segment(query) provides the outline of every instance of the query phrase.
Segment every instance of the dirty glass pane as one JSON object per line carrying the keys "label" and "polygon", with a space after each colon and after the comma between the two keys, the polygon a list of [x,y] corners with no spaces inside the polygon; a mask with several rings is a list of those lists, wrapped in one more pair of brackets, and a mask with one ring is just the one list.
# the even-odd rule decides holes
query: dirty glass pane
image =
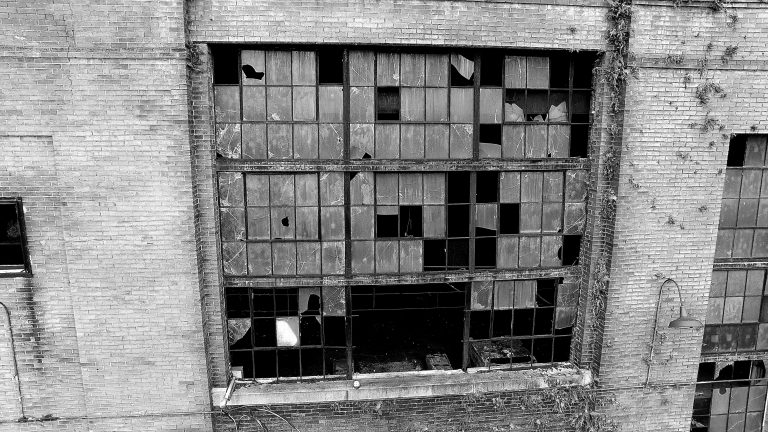
{"label": "dirty glass pane", "polygon": [[582,234],[584,231],[586,219],[586,203],[565,203],[564,226],[564,234]]}
{"label": "dirty glass pane", "polygon": [[400,55],[397,53],[376,53],[377,61],[377,86],[396,86],[400,84]]}
{"label": "dirty glass pane", "polygon": [[293,85],[313,85],[317,82],[315,78],[316,64],[315,53],[311,51],[294,51],[292,54],[292,71]]}
{"label": "dirty glass pane", "polygon": [[449,159],[449,125],[425,125],[425,157],[428,159]]}
{"label": "dirty glass pane", "polygon": [[373,204],[374,200],[374,196],[373,192],[374,186],[374,174],[371,172],[358,172],[352,174],[350,177],[350,198],[351,204]]}
{"label": "dirty glass pane", "polygon": [[222,258],[224,275],[244,275],[246,271],[246,251],[244,242],[222,242]]}
{"label": "dirty glass pane", "polygon": [[321,274],[321,247],[319,242],[301,242],[297,244],[297,274],[301,275],[306,274],[317,275]]}
{"label": "dirty glass pane", "polygon": [[374,235],[374,219],[373,206],[353,206],[350,208],[351,220],[351,237],[354,239],[373,239]]}
{"label": "dirty glass pane", "polygon": [[441,173],[423,173],[424,204],[443,204],[446,202],[445,197],[445,174]]}
{"label": "dirty glass pane", "polygon": [[425,118],[425,90],[422,88],[403,88],[401,91],[401,108],[400,119],[403,121],[423,121]]}
{"label": "dirty glass pane", "polygon": [[518,267],[518,257],[519,237],[514,237],[502,236],[498,238],[497,249],[498,249],[497,256],[497,267],[500,269],[513,269]]}
{"label": "dirty glass pane", "polygon": [[243,87],[243,121],[264,121],[266,118],[266,99],[264,87]]}
{"label": "dirty glass pane", "polygon": [[325,122],[341,122],[343,119],[343,88],[340,86],[319,86],[319,120]]}
{"label": "dirty glass pane", "polygon": [[401,126],[401,159],[424,159],[424,125],[411,125],[405,124]]}
{"label": "dirty glass pane", "polygon": [[251,239],[264,239],[262,240],[270,239],[270,222],[269,207],[250,207],[247,209],[248,227],[248,238]]}
{"label": "dirty glass pane", "polygon": [[374,53],[371,51],[349,51],[349,65],[350,85],[355,86],[374,86]]}
{"label": "dirty glass pane", "polygon": [[374,273],[374,241],[353,241],[351,246],[352,260],[352,271],[356,273]]}
{"label": "dirty glass pane", "polygon": [[263,85],[265,82],[265,56],[264,51],[242,50],[241,52],[242,76],[241,80],[244,86],[247,85]]}
{"label": "dirty glass pane", "polygon": [[343,158],[343,126],[340,124],[319,124],[319,155],[321,159],[328,159],[333,160]]}
{"label": "dirty glass pane", "polygon": [[543,199],[543,172],[524,172],[521,176],[521,202],[541,202]]}
{"label": "dirty glass pane", "polygon": [[296,227],[296,239],[318,239],[318,207],[299,207],[295,209],[296,213],[296,219],[295,223]]}
{"label": "dirty glass pane", "polygon": [[268,140],[268,157],[271,159],[287,159],[292,157],[292,128],[290,124],[268,124],[267,128]]}
{"label": "dirty glass pane", "polygon": [[527,125],[526,130],[525,157],[530,158],[544,158],[547,154],[547,126],[543,125]]}
{"label": "dirty glass pane", "polygon": [[295,197],[294,176],[291,174],[277,174],[269,176],[270,184],[270,205],[277,205],[292,206],[295,202]]}
{"label": "dirty glass pane", "polygon": [[398,271],[399,263],[399,250],[397,241],[375,241],[375,248],[376,273],[394,273]]}
{"label": "dirty glass pane", "polygon": [[765,136],[746,136],[746,147],[743,167],[744,166],[765,166],[766,140]]}
{"label": "dirty glass pane", "polygon": [[544,203],[542,210],[542,231],[551,233],[560,232],[562,216],[562,203]]}
{"label": "dirty glass pane", "polygon": [[473,126],[470,124],[451,124],[450,131],[450,159],[466,159],[472,157],[472,142]]}
{"label": "dirty glass pane", "polygon": [[448,121],[448,90],[440,88],[426,88],[426,121],[434,121],[441,122]]}
{"label": "dirty glass pane", "polygon": [[521,125],[505,125],[503,128],[503,133],[502,156],[505,158],[523,158],[525,155],[525,126]]}
{"label": "dirty glass pane", "polygon": [[318,155],[318,138],[317,125],[313,124],[294,124],[293,138],[294,154],[294,158],[301,159],[317,159]]}
{"label": "dirty glass pane", "polygon": [[494,309],[501,310],[512,309],[513,307],[514,291],[515,281],[496,281],[494,288]]}
{"label": "dirty glass pane", "polygon": [[343,207],[321,207],[321,235],[323,240],[344,240],[344,211]]}
{"label": "dirty glass pane", "polygon": [[525,280],[521,281],[515,281],[514,304],[514,309],[519,309],[532,308],[536,306],[536,293],[537,281],[533,280]]}
{"label": "dirty glass pane", "polygon": [[247,243],[248,265],[248,274],[256,276],[263,275],[269,275],[272,273],[271,252],[271,248],[270,243]]}
{"label": "dirty glass pane", "polygon": [[220,123],[216,125],[216,146],[217,156],[227,158],[241,158],[241,124],[237,123]]}
{"label": "dirty glass pane", "polygon": [[322,274],[344,274],[344,242],[322,242]]}
{"label": "dirty glass pane", "polygon": [[299,121],[312,121],[316,120],[315,105],[316,107],[315,91],[315,87],[293,87],[293,119]]}
{"label": "dirty glass pane", "polygon": [[566,172],[565,182],[566,186],[566,202],[581,202],[586,200],[587,190],[587,175],[586,171],[580,170],[570,170]]}
{"label": "dirty glass pane", "polygon": [[415,240],[411,241],[400,241],[400,273],[417,273],[423,271],[423,242],[419,240]]}
{"label": "dirty glass pane", "polygon": [[502,172],[499,177],[500,185],[500,202],[505,203],[520,203],[520,172]]}
{"label": "dirty glass pane", "polygon": [[350,87],[350,121],[354,123],[374,122],[375,118],[374,87]]}
{"label": "dirty glass pane", "polygon": [[425,58],[423,54],[402,54],[401,59],[401,78],[403,86],[425,86]]}
{"label": "dirty glass pane", "polygon": [[405,174],[400,174],[399,181],[399,205],[422,205],[422,193],[423,189],[422,182],[422,174]]}
{"label": "dirty glass pane", "polygon": [[214,91],[214,105],[216,122],[240,122],[240,92],[238,86],[215,86]]}
{"label": "dirty glass pane", "polygon": [[[519,262],[520,267],[538,267],[540,264],[540,237],[520,237]],[[522,226],[521,231],[522,233]]]}
{"label": "dirty glass pane", "polygon": [[474,105],[473,94],[474,90],[471,88],[452,88],[450,96],[450,120],[457,123],[462,122],[471,123],[473,120],[473,113]]}
{"label": "dirty glass pane", "polygon": [[505,88],[526,88],[526,58],[521,56],[507,56],[505,59]]}
{"label": "dirty glass pane", "polygon": [[448,87],[448,56],[440,54],[426,54],[426,86],[443,87]]}
{"label": "dirty glass pane", "polygon": [[446,234],[445,229],[445,206],[424,206],[423,213],[423,233],[424,237],[429,237],[444,238]]}
{"label": "dirty glass pane", "polygon": [[558,236],[543,236],[541,242],[541,265],[545,267],[554,267],[562,265],[561,259],[558,256],[562,246],[562,237]]}
{"label": "dirty glass pane", "polygon": [[295,211],[294,207],[271,207],[270,211],[271,229],[271,234],[273,239],[291,239],[295,238]]}
{"label": "dirty glass pane", "polygon": [[267,159],[267,154],[266,129],[266,124],[242,124],[242,157],[245,159]]}
{"label": "dirty glass pane", "polygon": [[374,124],[352,124],[350,127],[350,159],[368,159],[373,157],[374,153]]}
{"label": "dirty glass pane", "polygon": [[496,231],[497,227],[497,220],[498,208],[497,204],[475,204],[475,227]]}
{"label": "dirty glass pane", "polygon": [[245,177],[247,197],[247,204],[250,206],[265,206],[269,205],[269,176],[260,174],[246,174]]}
{"label": "dirty glass pane", "polygon": [[221,239],[224,241],[235,241],[245,239],[245,211],[241,208],[232,208],[222,207],[220,210],[220,225]]}
{"label": "dirty glass pane", "polygon": [[266,79],[268,85],[291,85],[291,53],[288,51],[266,51]]}
{"label": "dirty glass pane", "polygon": [[527,57],[527,88],[534,89],[545,89],[549,87],[550,78],[549,77],[549,57]]}
{"label": "dirty glass pane", "polygon": [[291,87],[267,87],[267,118],[271,121],[288,121],[292,120]]}
{"label": "dirty glass pane", "polygon": [[569,157],[570,133],[570,126],[566,125],[554,125],[549,126],[548,143],[547,157],[558,158]]}
{"label": "dirty glass pane", "polygon": [[296,275],[296,244],[292,242],[277,242],[272,244],[273,273],[277,275]]}
{"label": "dirty glass pane", "polygon": [[344,287],[336,286],[326,286],[322,288],[323,304],[323,314],[327,316],[344,316],[346,313],[346,308],[345,291]]}
{"label": "dirty glass pane", "polygon": [[479,114],[481,123],[502,123],[502,89],[484,88],[480,88],[480,112]]}
{"label": "dirty glass pane", "polygon": [[399,125],[395,124],[377,124],[375,127],[375,157],[378,159],[396,159],[400,157],[399,152]]}
{"label": "dirty glass pane", "polygon": [[376,182],[376,204],[384,204],[397,205],[399,192],[398,183],[398,174],[383,173],[381,174],[377,173],[375,176]]}

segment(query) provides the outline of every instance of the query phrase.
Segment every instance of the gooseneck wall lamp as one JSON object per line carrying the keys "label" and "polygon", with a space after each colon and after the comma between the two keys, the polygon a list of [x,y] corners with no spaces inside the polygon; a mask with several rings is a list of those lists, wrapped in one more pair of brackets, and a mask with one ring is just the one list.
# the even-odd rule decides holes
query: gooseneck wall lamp
{"label": "gooseneck wall lamp", "polygon": [[656,305],[651,344],[650,345],[650,352],[647,359],[647,371],[645,385],[648,385],[650,376],[651,367],[655,351],[655,344],[657,332],[658,318],[662,295],[666,285],[671,282],[676,287],[680,303],[679,310],[679,316],[669,323],[669,328],[681,329],[682,328],[699,328],[704,325],[698,320],[689,316],[684,306],[681,290],[679,284],[671,278],[666,278],[660,286]]}

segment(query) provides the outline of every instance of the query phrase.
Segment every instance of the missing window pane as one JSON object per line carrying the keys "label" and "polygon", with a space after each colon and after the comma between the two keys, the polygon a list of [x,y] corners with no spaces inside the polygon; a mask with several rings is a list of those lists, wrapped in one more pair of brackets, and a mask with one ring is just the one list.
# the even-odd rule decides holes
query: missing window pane
{"label": "missing window pane", "polygon": [[212,48],[211,53],[213,58],[214,76],[214,84],[239,84],[239,78],[238,63],[239,50],[232,47],[224,47],[216,46]]}
{"label": "missing window pane", "polygon": [[476,175],[476,203],[491,203],[498,202],[499,178],[498,172],[478,172]]}
{"label": "missing window pane", "polygon": [[397,87],[377,87],[377,120],[400,120],[400,89]]}
{"label": "missing window pane", "polygon": [[481,64],[480,85],[484,86],[501,87],[503,83],[504,65],[504,60],[503,56],[496,54],[485,54],[481,56]]}
{"label": "missing window pane", "polygon": [[400,206],[399,210],[400,222],[400,237],[422,237],[422,206]]}
{"label": "missing window pane", "polygon": [[319,84],[342,84],[344,75],[343,50],[339,49],[322,49],[318,53]]}
{"label": "missing window pane", "polygon": [[727,167],[740,167],[744,166],[746,145],[746,135],[736,135],[730,142],[727,163]]}

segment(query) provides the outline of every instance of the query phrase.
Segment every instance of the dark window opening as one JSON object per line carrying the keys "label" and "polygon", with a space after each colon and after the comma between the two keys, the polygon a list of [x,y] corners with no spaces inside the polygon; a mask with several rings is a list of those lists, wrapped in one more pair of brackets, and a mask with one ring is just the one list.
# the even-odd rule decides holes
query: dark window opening
{"label": "dark window opening", "polygon": [[214,46],[211,50],[211,54],[213,58],[213,74],[214,84],[238,84],[240,74],[238,70],[239,58],[240,50],[234,47],[218,46]]}
{"label": "dark window opening", "polygon": [[481,55],[481,59],[480,68],[481,66],[480,83],[481,86],[496,87],[500,87],[503,85],[504,63],[504,58],[502,55],[492,54]]}
{"label": "dark window opening", "polygon": [[500,204],[500,234],[519,234],[520,230],[519,228],[520,210],[520,204],[516,203],[511,204]]}
{"label": "dark window opening", "polygon": [[502,126],[499,124],[480,124],[479,135],[479,139],[480,143],[487,144],[493,144],[501,146],[502,144]]}
{"label": "dark window opening", "polygon": [[399,215],[400,213],[400,237],[422,237],[422,206],[400,206]]}
{"label": "dark window opening", "polygon": [[563,237],[562,256],[562,261],[563,265],[573,265],[578,264],[580,248],[581,239],[581,235],[566,235]]}
{"label": "dark window opening", "polygon": [[475,77],[474,70],[474,56],[470,55],[452,54],[450,59],[451,63],[450,72],[450,85],[455,87],[464,86],[473,86]]}
{"label": "dark window opening", "polygon": [[4,200],[0,199],[0,276],[7,275],[14,275],[20,273],[29,273],[27,257],[26,242],[23,219],[23,208],[20,200]]}
{"label": "dark window opening", "polygon": [[499,177],[498,172],[478,172],[476,175],[476,203],[494,203],[499,201],[498,195],[499,183]]}
{"label": "dark window opening", "polygon": [[398,237],[398,214],[376,214],[376,236],[379,238]]}
{"label": "dark window opening", "polygon": [[553,55],[550,59],[550,80],[549,84],[550,88],[569,88],[570,62],[570,57],[563,55]]}
{"label": "dark window opening", "polygon": [[597,54],[583,52],[581,53],[573,53],[573,60],[574,67],[573,78],[573,88],[592,89],[592,80],[593,70],[596,64]]}
{"label": "dark window opening", "polygon": [[400,120],[400,89],[397,87],[377,87],[377,120]]}
{"label": "dark window opening", "polygon": [[764,361],[760,360],[734,361],[729,364],[711,362],[701,363],[699,367],[698,382],[696,386],[690,430],[694,432],[723,431],[760,432],[762,427],[768,382],[766,378]]}
{"label": "dark window opening", "polygon": [[448,184],[447,189],[447,204],[462,204],[470,202],[470,174],[466,172],[452,172],[447,174],[447,180]]}
{"label": "dark window opening", "polygon": [[584,158],[588,157],[589,127],[588,125],[571,125],[571,135],[570,156]]}
{"label": "dark window opening", "polygon": [[318,51],[318,80],[319,84],[343,84],[344,73],[343,50],[341,49],[323,49]]}

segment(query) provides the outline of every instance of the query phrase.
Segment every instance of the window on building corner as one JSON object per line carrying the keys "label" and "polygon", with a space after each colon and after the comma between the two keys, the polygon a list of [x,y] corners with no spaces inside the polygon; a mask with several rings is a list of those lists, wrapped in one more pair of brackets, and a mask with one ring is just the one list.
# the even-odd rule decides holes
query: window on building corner
{"label": "window on building corner", "polygon": [[20,199],[0,199],[0,276],[4,276],[21,274],[29,272],[23,217],[23,208]]}

